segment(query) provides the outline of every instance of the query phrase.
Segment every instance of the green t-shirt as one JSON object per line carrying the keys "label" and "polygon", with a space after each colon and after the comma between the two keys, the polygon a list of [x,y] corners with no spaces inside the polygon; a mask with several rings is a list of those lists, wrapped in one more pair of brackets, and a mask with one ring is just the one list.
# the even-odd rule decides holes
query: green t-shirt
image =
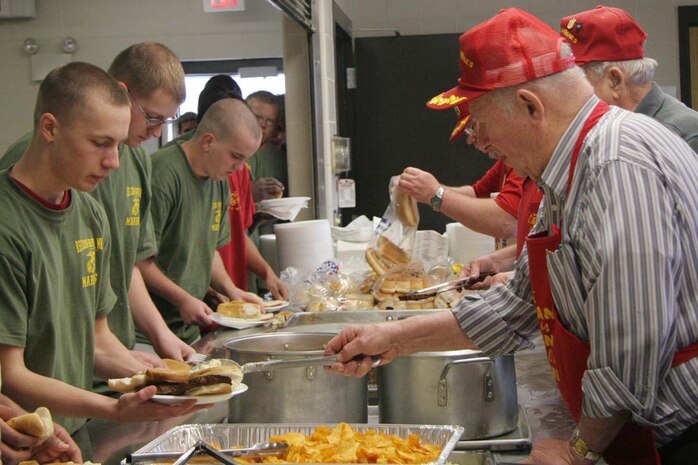
{"label": "green t-shirt", "polygon": [[[227,180],[217,181],[199,178],[192,170],[180,145],[174,145],[157,151],[152,157],[153,168],[152,185],[152,216],[158,252],[155,262],[168,278],[196,298],[203,299],[210,283],[212,261],[215,250],[230,242],[230,228],[227,210],[230,194]],[[155,294],[150,294],[171,330],[185,341],[191,343],[200,335],[198,326],[184,324],[177,307]]]}
{"label": "green t-shirt", "polygon": [[[46,208],[23,191],[11,180],[7,171],[1,171],[0,176],[0,201],[4,207],[0,211],[0,328],[0,343],[24,348],[24,361],[27,368],[37,374],[57,379],[87,391],[92,388],[94,369],[94,319],[106,316],[115,304],[116,298],[110,286],[108,260],[111,244],[107,216],[101,206],[87,194],[70,190],[71,200],[67,209],[57,211]],[[71,433],[77,430],[86,420],[81,418],[59,418],[56,420]]]}
{"label": "green t-shirt", "polygon": [[[128,300],[128,291],[135,262],[152,256],[156,253],[155,242],[150,213],[151,198],[150,179],[152,168],[150,158],[142,148],[132,148],[125,144],[121,144],[119,152],[120,167],[109,175],[91,194],[102,206],[107,214],[112,237],[110,264],[111,285],[117,297],[117,302],[108,319],[110,329],[127,348],[133,349],[136,339],[135,328]],[[0,170],[9,168],[19,161],[30,142],[33,132],[26,134],[10,147],[6,153],[0,160]]]}
{"label": "green t-shirt", "polygon": [[175,145],[183,143],[187,141],[191,140],[196,130],[192,130],[185,133],[168,142],[160,148],[166,148]]}
{"label": "green t-shirt", "polygon": [[252,156],[246,161],[250,170],[251,178],[253,181],[261,178],[272,177],[278,180],[287,188],[287,181],[288,179],[286,154],[277,146],[273,144],[268,144],[262,147]]}

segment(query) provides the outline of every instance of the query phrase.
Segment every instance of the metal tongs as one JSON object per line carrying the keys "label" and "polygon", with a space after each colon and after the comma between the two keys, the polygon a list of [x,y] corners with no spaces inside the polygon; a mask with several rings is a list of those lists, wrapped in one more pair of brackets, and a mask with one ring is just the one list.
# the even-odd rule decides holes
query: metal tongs
{"label": "metal tongs", "polygon": [[[336,353],[335,355],[290,359],[273,359],[257,362],[249,362],[242,365],[242,370],[244,374],[256,372],[267,371],[284,368],[291,368],[311,366],[330,366],[338,362]],[[380,364],[381,356],[372,356],[372,366],[375,367]],[[364,359],[365,355],[358,355],[352,359],[358,362]]]}
{"label": "metal tongs", "polygon": [[250,447],[244,448],[226,449],[218,450],[210,446],[205,442],[200,440],[185,452],[169,452],[135,453],[127,455],[127,463],[134,464],[144,462],[162,461],[175,460],[173,465],[185,465],[193,456],[208,455],[226,465],[236,465],[240,463],[235,461],[234,457],[244,458],[251,457],[258,457],[276,455],[287,450],[289,445],[285,442],[264,442],[255,444]]}
{"label": "metal tongs", "polygon": [[494,272],[484,272],[477,277],[472,279],[468,277],[454,280],[424,288],[419,290],[410,292],[399,296],[399,300],[417,300],[434,297],[438,294],[449,291],[466,289],[474,284],[482,281],[486,278],[495,274]]}

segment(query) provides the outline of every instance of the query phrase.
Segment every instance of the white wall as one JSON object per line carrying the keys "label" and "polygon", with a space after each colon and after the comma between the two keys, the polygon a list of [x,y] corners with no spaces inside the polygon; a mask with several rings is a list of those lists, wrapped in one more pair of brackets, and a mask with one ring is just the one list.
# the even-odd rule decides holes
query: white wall
{"label": "white wall", "polygon": [[35,37],[40,47],[39,54],[59,54],[63,37],[71,36],[78,40],[79,49],[73,56],[73,61],[87,61],[106,69],[119,51],[134,43],[146,40],[155,40],[167,45],[183,60],[226,59],[277,57],[283,56],[281,19],[284,15],[264,0],[246,0],[246,10],[242,12],[204,13],[202,0],[36,0],[37,17],[33,19],[0,20],[0,154],[32,125],[31,115],[38,85],[30,80],[30,60],[21,50],[22,44],[27,37]]}
{"label": "white wall", "polygon": [[[539,17],[557,30],[560,18],[602,4],[625,9],[642,25],[649,35],[646,45],[646,55],[657,60],[659,65],[655,78],[663,86],[676,86],[678,92],[679,86],[678,27],[677,6],[698,4],[697,0],[615,0],[603,2],[599,0],[339,0],[338,2],[353,22],[354,37],[364,37],[391,34],[384,31],[368,31],[376,28],[397,29],[403,35],[450,33],[461,33],[496,14],[500,9],[513,6],[523,9]],[[456,50],[454,56],[446,59],[458,59]]]}

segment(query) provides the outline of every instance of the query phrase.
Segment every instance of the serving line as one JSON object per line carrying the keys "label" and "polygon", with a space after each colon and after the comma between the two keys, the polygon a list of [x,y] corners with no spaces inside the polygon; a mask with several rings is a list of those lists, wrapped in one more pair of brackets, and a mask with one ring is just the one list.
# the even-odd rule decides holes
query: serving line
{"label": "serving line", "polygon": [[[90,420],[76,435],[85,455],[85,460],[92,458],[95,462],[107,465],[117,465],[129,454],[176,426],[187,424],[213,424],[225,422],[228,412],[228,403],[219,403],[206,410],[189,415],[156,422],[130,423],[114,423],[103,420]],[[517,373],[517,387],[519,402],[523,408],[529,421],[530,433],[533,441],[548,438],[566,439],[571,436],[574,425],[560,397],[550,372],[542,342],[536,349],[515,354]],[[259,327],[242,330],[221,329],[205,336],[193,345],[197,352],[210,354],[215,359],[226,355],[224,344],[232,339],[243,336],[278,331],[292,331],[300,328],[290,319],[291,326],[273,330],[269,328]],[[348,321],[328,323],[323,314],[298,314],[298,321],[313,320],[324,332],[329,324],[336,326],[337,330],[352,322]],[[488,455],[472,451],[480,457],[474,458],[469,451],[456,451],[450,461],[457,463],[487,463]],[[527,456],[526,450],[504,452],[498,450],[491,455],[500,462],[516,462]],[[431,312],[427,311],[390,311],[391,315],[383,315],[389,312],[377,312],[369,318],[384,322],[388,316],[397,319],[410,315]],[[377,416],[369,414],[369,423],[377,420]],[[375,408],[369,407],[369,412],[376,412]],[[342,315],[343,320],[351,315]],[[303,330],[312,329],[306,325]]]}

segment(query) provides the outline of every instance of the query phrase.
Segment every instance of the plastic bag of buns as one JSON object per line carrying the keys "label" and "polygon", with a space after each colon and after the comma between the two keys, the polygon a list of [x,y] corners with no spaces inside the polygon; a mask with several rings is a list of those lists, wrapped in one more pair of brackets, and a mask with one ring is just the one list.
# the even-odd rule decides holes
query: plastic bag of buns
{"label": "plastic bag of buns", "polygon": [[401,192],[397,189],[398,176],[393,176],[389,183],[390,202],[378,225],[374,231],[366,250],[365,257],[369,265],[379,277],[391,268],[397,265],[403,265],[410,262],[419,221],[419,215],[416,201],[408,195]]}

